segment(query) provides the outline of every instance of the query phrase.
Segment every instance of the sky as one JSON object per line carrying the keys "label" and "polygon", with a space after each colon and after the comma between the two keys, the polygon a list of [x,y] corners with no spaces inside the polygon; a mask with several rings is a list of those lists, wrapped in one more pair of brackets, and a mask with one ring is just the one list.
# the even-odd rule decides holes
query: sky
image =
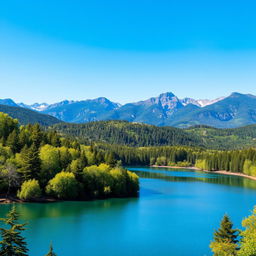
{"label": "sky", "polygon": [[124,103],[147,99],[165,92],[172,92],[180,98],[186,97],[211,99],[221,96],[226,96],[233,92],[256,94],[256,1],[238,0],[140,0],[68,0],[12,0],[0,2],[0,98],[11,98],[18,102],[32,103],[37,102],[54,103],[65,99],[80,100],[104,96],[115,102]]}

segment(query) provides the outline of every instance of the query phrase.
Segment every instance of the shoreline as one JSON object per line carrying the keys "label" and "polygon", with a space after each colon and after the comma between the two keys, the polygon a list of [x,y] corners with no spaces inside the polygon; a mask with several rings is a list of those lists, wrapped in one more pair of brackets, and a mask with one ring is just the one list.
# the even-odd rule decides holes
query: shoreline
{"label": "shoreline", "polygon": [[158,168],[165,168],[182,169],[187,169],[196,171],[200,171],[208,173],[212,173],[226,175],[236,176],[250,179],[256,181],[256,177],[248,175],[242,173],[230,172],[224,170],[212,171],[205,170],[195,167],[190,167],[192,166],[187,167],[173,166],[161,166],[153,165],[149,167]]}
{"label": "shoreline", "polygon": [[31,200],[23,200],[15,197],[11,197],[7,198],[3,196],[0,196],[0,205],[3,204],[21,203],[50,203],[57,202],[61,201],[54,198],[43,198]]}
{"label": "shoreline", "polygon": [[77,202],[86,202],[100,200],[116,199],[121,198],[137,198],[139,194],[138,192],[137,195],[133,195],[116,197],[110,197],[92,198],[83,198],[66,200],[62,199],[59,199],[51,197],[45,197],[36,199],[26,200],[19,199],[18,197],[12,196],[11,196],[7,198],[2,194],[0,194],[0,205],[5,204],[9,204],[16,203],[20,204],[25,203],[39,203],[44,204],[49,203],[64,202],[68,201]]}
{"label": "shoreline", "polygon": [[[256,181],[256,177],[247,175],[242,173],[230,172],[224,170],[212,171],[205,170],[192,166],[185,167],[177,166],[162,166],[152,165],[148,167],[155,168],[163,168],[182,169],[188,169],[194,171],[201,171],[207,173],[219,174],[224,175],[228,175],[246,178],[249,179]],[[26,201],[28,200],[22,200],[15,197],[6,198],[6,197],[0,195],[0,205],[2,204],[21,203],[50,203],[64,201],[53,198],[41,198],[41,199]],[[87,200],[73,200],[76,201],[89,201]]]}

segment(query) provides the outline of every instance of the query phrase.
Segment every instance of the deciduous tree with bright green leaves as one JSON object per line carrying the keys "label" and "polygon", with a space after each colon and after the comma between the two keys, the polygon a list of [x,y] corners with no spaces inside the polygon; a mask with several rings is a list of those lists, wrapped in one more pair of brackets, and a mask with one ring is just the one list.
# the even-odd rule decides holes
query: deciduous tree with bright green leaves
{"label": "deciduous tree with bright green leaves", "polygon": [[252,215],[246,218],[242,221],[242,225],[245,229],[245,230],[241,232],[242,239],[241,240],[241,247],[238,253],[238,256],[256,256],[256,206],[253,211]]}
{"label": "deciduous tree with bright green leaves", "polygon": [[20,191],[18,191],[18,194],[17,194],[20,199],[27,200],[35,199],[40,197],[42,193],[40,186],[38,181],[34,179],[31,180],[25,181],[24,181],[21,187]]}
{"label": "deciduous tree with bright green leaves", "polygon": [[72,199],[76,198],[78,194],[79,184],[75,178],[75,174],[68,172],[60,172],[52,179],[49,182],[46,188],[46,192],[51,195],[55,196],[60,199]]}

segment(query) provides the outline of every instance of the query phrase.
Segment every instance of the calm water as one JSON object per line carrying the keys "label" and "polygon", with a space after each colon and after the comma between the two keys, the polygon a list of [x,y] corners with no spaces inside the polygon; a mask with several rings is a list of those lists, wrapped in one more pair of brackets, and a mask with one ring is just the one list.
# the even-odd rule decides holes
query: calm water
{"label": "calm water", "polygon": [[[28,229],[26,233],[30,249],[30,255],[35,256],[44,255],[48,249],[48,244],[52,241],[58,256],[82,256],[86,255],[93,256],[146,256],[154,255],[165,256],[190,256],[211,255],[208,247],[214,228],[218,227],[220,219],[226,212],[230,215],[235,225],[239,226],[243,217],[248,215],[256,202],[256,182],[239,177],[227,176],[182,170],[149,168],[130,168],[140,176],[141,188],[140,197],[136,199],[116,199],[88,202],[67,202],[47,204],[21,204],[16,207],[22,215],[22,219],[29,222]],[[0,216],[4,215],[11,206],[5,205],[0,205]]]}

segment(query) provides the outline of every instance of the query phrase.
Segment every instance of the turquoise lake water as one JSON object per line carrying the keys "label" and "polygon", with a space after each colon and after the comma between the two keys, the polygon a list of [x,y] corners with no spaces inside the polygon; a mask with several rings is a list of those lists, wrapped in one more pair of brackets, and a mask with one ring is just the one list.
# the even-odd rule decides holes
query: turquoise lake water
{"label": "turquoise lake water", "polygon": [[[25,233],[30,250],[30,256],[38,256],[46,254],[51,240],[58,256],[103,256],[187,256],[211,255],[209,247],[214,229],[218,228],[220,220],[225,213],[229,214],[236,226],[240,227],[241,220],[249,214],[256,202],[256,182],[245,178],[177,169],[143,168],[129,168],[137,173],[140,177],[141,190],[139,198],[123,199],[115,199],[85,202],[63,202],[44,204],[18,204],[17,208],[21,215],[21,219],[29,223],[28,229]],[[11,205],[0,205],[0,212],[1,218],[8,210]]]}

